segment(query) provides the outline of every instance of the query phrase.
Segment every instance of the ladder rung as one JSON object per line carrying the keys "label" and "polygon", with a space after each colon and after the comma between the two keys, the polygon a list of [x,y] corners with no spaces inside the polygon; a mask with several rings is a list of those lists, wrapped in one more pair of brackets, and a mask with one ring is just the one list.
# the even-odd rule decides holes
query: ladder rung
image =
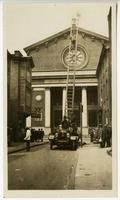
{"label": "ladder rung", "polygon": [[73,95],[73,91],[72,93],[67,93],[68,96],[72,96]]}
{"label": "ladder rung", "polygon": [[72,85],[68,85],[68,89],[69,87],[70,89],[74,87]]}
{"label": "ladder rung", "polygon": [[70,91],[69,89],[67,92],[68,95],[68,93],[71,94],[73,93],[73,90]]}

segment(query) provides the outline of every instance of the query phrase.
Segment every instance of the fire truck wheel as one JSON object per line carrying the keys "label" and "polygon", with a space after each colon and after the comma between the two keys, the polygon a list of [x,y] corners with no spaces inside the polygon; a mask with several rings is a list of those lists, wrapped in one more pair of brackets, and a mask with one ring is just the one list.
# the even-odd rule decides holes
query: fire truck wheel
{"label": "fire truck wheel", "polygon": [[73,141],[72,146],[72,150],[76,150],[76,146],[75,141]]}

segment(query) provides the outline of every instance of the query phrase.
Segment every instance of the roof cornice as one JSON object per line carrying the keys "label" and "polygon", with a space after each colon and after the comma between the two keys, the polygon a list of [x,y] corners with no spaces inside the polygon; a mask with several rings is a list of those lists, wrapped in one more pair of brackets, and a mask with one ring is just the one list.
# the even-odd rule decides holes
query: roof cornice
{"label": "roof cornice", "polygon": [[30,56],[24,56],[20,53],[22,52],[19,52],[19,55],[11,54],[7,49],[7,56],[11,59],[15,61],[30,61],[32,69],[34,66],[33,58]]}
{"label": "roof cornice", "polygon": [[[70,33],[70,28],[68,28],[51,36],[42,40],[31,45],[24,48],[25,52],[26,52],[33,49],[38,46],[42,46],[41,45],[50,41],[56,38],[68,33],[69,31]],[[90,35],[91,37],[106,41],[107,43],[109,40],[109,38],[105,36],[101,35],[100,34],[85,30],[86,29],[79,28],[79,29],[78,31],[86,35]]]}

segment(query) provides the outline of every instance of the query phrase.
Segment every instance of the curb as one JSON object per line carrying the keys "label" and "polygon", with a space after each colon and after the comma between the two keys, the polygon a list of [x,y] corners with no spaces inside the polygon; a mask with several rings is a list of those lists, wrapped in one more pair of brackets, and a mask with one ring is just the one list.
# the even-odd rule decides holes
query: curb
{"label": "curb", "polygon": [[[19,149],[8,152],[8,154],[10,154],[18,152],[25,150],[26,150],[26,147]],[[36,144],[32,146],[30,146],[30,148],[37,147],[35,146],[43,145],[49,143],[49,141],[46,141],[46,142],[38,144]]]}

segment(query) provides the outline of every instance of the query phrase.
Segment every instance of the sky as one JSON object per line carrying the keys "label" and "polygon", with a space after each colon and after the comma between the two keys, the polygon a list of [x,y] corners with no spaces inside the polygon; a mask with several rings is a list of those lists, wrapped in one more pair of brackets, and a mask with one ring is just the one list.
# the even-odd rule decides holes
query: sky
{"label": "sky", "polygon": [[110,8],[110,4],[106,3],[96,3],[98,4],[92,3],[87,4],[79,3],[56,3],[58,4],[52,3],[14,3],[5,3],[3,11],[3,31],[4,43],[5,47],[12,53],[16,50],[20,50],[25,56],[25,52],[22,49],[26,47],[45,38],[57,33],[71,26],[71,22],[72,18],[76,16],[76,14],[80,14],[79,21],[79,27],[94,32],[107,36],[108,36],[108,27],[107,16]]}

